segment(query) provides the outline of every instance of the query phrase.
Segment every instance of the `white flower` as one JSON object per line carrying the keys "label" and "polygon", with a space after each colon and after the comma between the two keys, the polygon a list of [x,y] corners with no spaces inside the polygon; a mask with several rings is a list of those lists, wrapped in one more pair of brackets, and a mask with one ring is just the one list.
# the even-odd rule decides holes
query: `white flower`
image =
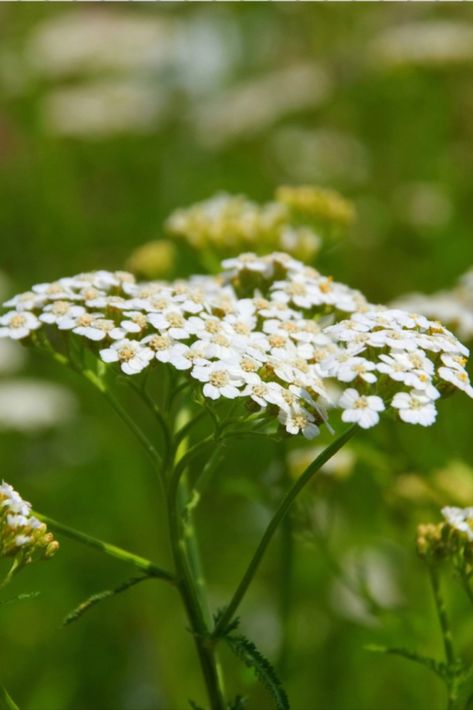
{"label": "white flower", "polygon": [[[62,321],[67,318],[66,323],[68,324],[70,319],[74,320],[78,317],[86,313],[86,309],[84,307],[68,301],[63,301],[59,300],[45,306],[43,313],[39,317],[40,321],[49,324],[57,324],[60,329],[63,329],[61,326]],[[67,329],[67,326],[64,329]]]}
{"label": "white flower", "polygon": [[17,547],[21,547],[26,545],[27,544],[31,541],[31,537],[23,534],[22,534],[15,536],[15,543]]}
{"label": "white flower", "polygon": [[195,365],[191,373],[194,378],[205,383],[203,390],[204,395],[212,399],[217,399],[221,396],[226,398],[233,399],[241,395],[239,388],[244,384],[244,380],[239,369],[234,367],[223,361],[216,361],[205,365]]}
{"label": "white flower", "polygon": [[139,311],[126,311],[122,314],[127,317],[120,321],[119,327],[115,327],[110,330],[110,337],[115,340],[120,340],[126,338],[131,334],[139,334],[148,328],[148,320],[147,316]]}
{"label": "white flower", "polygon": [[0,337],[9,337],[17,340],[25,338],[33,331],[39,328],[41,324],[37,317],[33,314],[27,311],[11,311],[0,317]]}
{"label": "white flower", "polygon": [[319,427],[315,424],[313,415],[301,408],[299,408],[295,411],[280,410],[279,417],[280,422],[285,426],[287,432],[294,435],[302,433],[305,438],[310,440],[316,437],[319,433]]}
{"label": "white flower", "polygon": [[222,262],[222,266],[226,269],[238,272],[246,270],[260,274],[266,278],[270,278],[273,272],[273,265],[270,259],[263,257],[259,257],[252,253],[246,253],[234,258],[227,259]]}
{"label": "white flower", "polygon": [[112,343],[110,348],[100,350],[100,356],[105,363],[119,362],[122,371],[126,374],[130,375],[137,374],[147,367],[149,363],[154,357],[154,352],[150,347],[142,346],[139,342],[126,339]]}
{"label": "white flower", "polygon": [[376,370],[376,366],[373,362],[361,357],[352,357],[341,363],[336,376],[339,381],[344,382],[350,382],[358,377],[368,383],[372,383],[376,382],[376,376],[372,370]]}
{"label": "white flower", "polygon": [[149,323],[162,333],[166,333],[171,337],[177,340],[187,339],[190,336],[189,325],[181,311],[171,306],[170,308],[161,313],[150,313],[148,316]]}
{"label": "white flower", "polygon": [[468,373],[464,369],[444,367],[443,366],[438,369],[438,374],[441,379],[454,385],[456,388],[461,390],[466,393],[469,397],[473,398],[473,388],[470,383]]}
{"label": "white flower", "polygon": [[408,392],[400,392],[396,393],[391,403],[392,407],[398,409],[400,418],[404,421],[411,424],[419,424],[423,426],[429,426],[434,423],[437,413],[435,406],[430,398],[422,391],[414,391]]}
{"label": "white flower", "polygon": [[350,388],[344,391],[338,402],[339,406],[343,409],[342,418],[343,422],[351,422],[356,423],[362,428],[367,429],[377,424],[379,420],[379,413],[385,409],[384,403],[380,397],[372,395],[368,396],[360,395],[358,391],[353,388]]}
{"label": "white flower", "polygon": [[473,542],[473,507],[462,508],[454,507],[447,507],[443,507],[441,511],[449,526],[456,530],[465,534],[470,542]]}
{"label": "white flower", "polygon": [[285,401],[283,397],[284,388],[276,382],[266,382],[261,381],[249,384],[242,390],[241,395],[244,396],[248,396],[263,408],[270,404],[277,405],[280,409],[285,405]]}

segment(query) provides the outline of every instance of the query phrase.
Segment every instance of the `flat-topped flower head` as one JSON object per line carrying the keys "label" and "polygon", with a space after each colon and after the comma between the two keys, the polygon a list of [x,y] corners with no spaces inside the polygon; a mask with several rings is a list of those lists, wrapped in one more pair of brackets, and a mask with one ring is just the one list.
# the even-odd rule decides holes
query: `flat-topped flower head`
{"label": "flat-topped flower head", "polygon": [[[133,277],[122,272],[99,271],[34,286],[31,291],[8,302],[13,309],[0,318],[0,334],[16,339],[32,334],[26,341],[40,344],[49,341],[49,349],[72,338],[103,362],[127,375],[136,375],[161,363],[187,378],[209,401],[246,399],[251,409],[260,407],[261,415],[289,433],[312,438],[327,421],[328,388],[335,383],[351,384],[338,401],[342,419],[368,429],[378,423],[382,410],[391,409],[403,422],[428,426],[436,419],[436,400],[458,388],[471,397],[473,393],[465,368],[468,351],[445,327],[420,315],[369,304],[360,292],[325,276],[284,253],[277,252],[263,257],[248,252],[224,261],[221,276],[197,276],[173,282],[136,283]],[[63,338],[53,337],[54,330],[61,331]]]}
{"label": "flat-topped flower head", "polygon": [[0,557],[6,557],[15,558],[20,566],[27,564],[36,559],[47,559],[54,555],[59,546],[52,534],[47,531],[47,526],[31,514],[31,504],[23,499],[17,491],[8,483],[2,482],[0,486]]}

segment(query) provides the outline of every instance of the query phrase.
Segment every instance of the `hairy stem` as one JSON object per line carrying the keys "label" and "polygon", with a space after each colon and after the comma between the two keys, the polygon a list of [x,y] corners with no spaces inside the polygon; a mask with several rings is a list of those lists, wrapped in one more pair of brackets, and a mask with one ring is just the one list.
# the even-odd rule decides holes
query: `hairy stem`
{"label": "hairy stem", "polygon": [[218,637],[233,619],[238,608],[246,593],[268,547],[280,524],[300,492],[320,469],[357,431],[358,427],[354,425],[343,433],[318,456],[305,470],[286,494],[277,509],[269,523],[263,536],[238,586],[229,604],[220,618],[214,630],[214,636]]}
{"label": "hairy stem", "polygon": [[50,529],[71,539],[87,545],[103,552],[108,555],[125,562],[130,563],[150,576],[162,579],[172,584],[176,583],[174,576],[169,572],[156,565],[152,562],[140,556],[134,554],[114,545],[103,541],[68,526],[40,513],[34,512],[34,515],[40,520],[47,524]]}

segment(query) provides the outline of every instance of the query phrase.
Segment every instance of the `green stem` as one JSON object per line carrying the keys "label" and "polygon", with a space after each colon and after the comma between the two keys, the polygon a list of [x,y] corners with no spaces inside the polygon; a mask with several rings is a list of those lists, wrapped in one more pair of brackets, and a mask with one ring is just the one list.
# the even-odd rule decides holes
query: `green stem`
{"label": "green stem", "polygon": [[473,606],[473,591],[471,587],[469,578],[464,572],[460,571],[460,576],[461,582],[465,592],[467,595],[469,600],[472,604]]}
{"label": "green stem", "polygon": [[211,710],[225,710],[225,702],[221,676],[216,654],[215,645],[211,639],[199,597],[199,591],[189,562],[184,528],[179,503],[178,489],[179,485],[179,477],[174,472],[171,478],[168,493],[168,507],[170,535],[178,586],[193,636],[205,683],[210,704]]}
{"label": "green stem", "polygon": [[90,370],[82,370],[82,374],[104,395],[114,409],[135,435],[143,446],[151,460],[157,466],[161,467],[162,463],[162,459],[160,455],[146,435],[141,429],[134,419],[125,409],[106,385],[103,380]]}
{"label": "green stem", "polygon": [[222,634],[233,619],[236,612],[248,589],[266,551],[277,529],[300,492],[320,469],[357,431],[358,427],[354,425],[343,433],[318,456],[305,470],[286,494],[270,521],[262,538],[229,604],[220,618],[214,630],[214,636],[217,637]]}
{"label": "green stem", "polygon": [[15,558],[8,572],[4,578],[0,583],[0,590],[4,588],[9,584],[16,573],[20,568],[21,564],[18,558]]}
{"label": "green stem", "polygon": [[5,708],[8,710],[19,710],[18,706],[12,698],[4,686],[0,682],[0,693],[3,698]]}
{"label": "green stem", "polygon": [[454,650],[451,630],[444,600],[441,592],[438,571],[433,565],[429,565],[428,570],[438,618],[443,640],[445,657],[446,662],[449,672],[445,679],[448,697],[447,704],[447,710],[455,710],[458,706],[458,686],[456,670],[457,660]]}
{"label": "green stem", "polygon": [[199,549],[194,522],[193,509],[197,503],[199,498],[198,494],[193,490],[194,499],[189,499],[189,493],[187,479],[187,475],[182,475],[177,493],[177,502],[180,508],[183,512],[181,514],[184,537],[189,564],[194,578],[201,607],[203,611],[206,623],[209,624],[211,619],[210,612],[208,607],[206,587],[204,572]]}
{"label": "green stem", "polygon": [[127,378],[127,382],[129,385],[138,395],[148,407],[156,419],[161,429],[162,434],[167,455],[169,455],[171,450],[171,435],[167,421],[163,416],[157,404],[149,394],[145,388],[141,388]]}
{"label": "green stem", "polygon": [[281,640],[277,665],[282,676],[285,674],[290,656],[290,645],[291,627],[290,622],[293,587],[294,567],[294,547],[293,522],[289,514],[283,520],[281,526],[281,568],[279,594],[279,612],[281,628]]}
{"label": "green stem", "polygon": [[176,583],[174,576],[169,572],[161,568],[145,558],[129,552],[119,547],[91,536],[68,526],[40,513],[34,512],[34,515],[40,520],[47,524],[50,529],[71,539],[80,542],[103,552],[110,556],[131,564],[143,571],[148,575],[162,579],[172,584]]}
{"label": "green stem", "polygon": [[454,651],[451,631],[446,609],[440,588],[440,584],[437,569],[432,565],[428,566],[429,575],[435,603],[436,610],[442,635],[446,662],[450,666],[456,663],[456,657]]}

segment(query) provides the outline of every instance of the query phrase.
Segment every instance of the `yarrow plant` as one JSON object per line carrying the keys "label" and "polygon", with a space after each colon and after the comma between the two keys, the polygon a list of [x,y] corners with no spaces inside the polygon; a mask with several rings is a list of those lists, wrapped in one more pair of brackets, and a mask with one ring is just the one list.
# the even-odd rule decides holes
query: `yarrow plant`
{"label": "yarrow plant", "polygon": [[418,524],[416,541],[418,555],[425,565],[430,583],[439,627],[443,641],[444,659],[440,660],[424,655],[413,649],[402,647],[387,647],[371,646],[372,651],[397,655],[424,666],[437,675],[446,688],[449,710],[459,710],[470,706],[473,695],[473,665],[462,658],[457,651],[441,584],[442,573],[446,572],[448,567],[453,568],[455,577],[460,583],[469,600],[473,605],[473,591],[471,584],[473,573],[473,507],[462,508],[447,506],[442,509],[443,522]]}
{"label": "yarrow plant", "polygon": [[[250,252],[225,260],[219,276],[195,276],[183,281],[137,283],[129,273],[98,271],[35,286],[5,303],[8,310],[0,319],[0,334],[36,346],[80,373],[100,390],[138,437],[155,467],[167,507],[174,568],[170,573],[141,558],[95,540],[94,546],[135,564],[149,576],[160,577],[177,587],[188,615],[212,710],[235,706],[225,700],[216,648],[222,640],[263,678],[279,707],[288,707],[288,700],[270,664],[263,659],[253,644],[235,633],[236,613],[275,532],[297,496],[316,472],[360,429],[372,428],[386,413],[406,423],[430,426],[436,420],[438,400],[458,389],[473,397],[465,367],[468,350],[444,326],[421,315],[370,304],[360,292],[325,276],[282,252],[260,257]],[[333,435],[341,420],[353,425],[334,438],[287,490],[228,605],[209,620],[192,517],[201,479],[217,465],[220,447],[238,437],[316,437],[325,429]],[[117,395],[118,383],[127,383],[156,418],[161,432],[158,444],[151,440]],[[90,544],[91,538],[52,521],[50,527]],[[210,433],[201,435],[204,421]]]}

